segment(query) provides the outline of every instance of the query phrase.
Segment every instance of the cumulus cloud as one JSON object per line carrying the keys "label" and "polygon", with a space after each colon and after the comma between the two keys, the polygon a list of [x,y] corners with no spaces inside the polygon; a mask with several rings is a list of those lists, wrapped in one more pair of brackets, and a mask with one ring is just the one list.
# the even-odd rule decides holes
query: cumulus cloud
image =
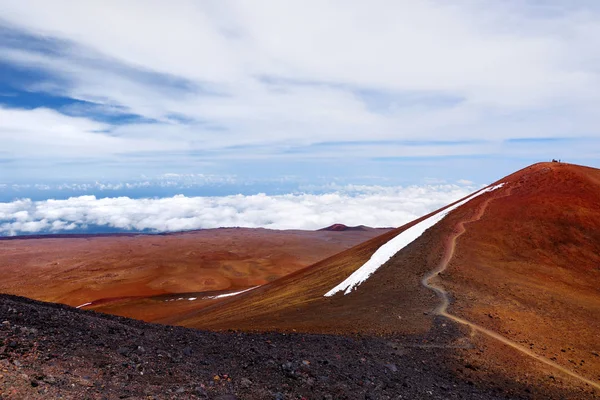
{"label": "cumulus cloud", "polygon": [[474,187],[445,184],[401,187],[361,186],[348,186],[334,192],[322,194],[250,195],[237,195],[217,197],[188,197],[181,195],[167,198],[151,199],[134,199],[126,197],[100,198],[93,196],[72,197],[65,200],[55,200],[33,201],[27,198],[0,204],[0,235],[11,235],[68,232],[74,230],[85,230],[87,226],[108,227],[122,230],[164,232],[223,227],[262,227],[274,229],[317,229],[336,223],[343,223],[350,226],[361,225],[376,227],[399,226],[463,197],[475,189]]}

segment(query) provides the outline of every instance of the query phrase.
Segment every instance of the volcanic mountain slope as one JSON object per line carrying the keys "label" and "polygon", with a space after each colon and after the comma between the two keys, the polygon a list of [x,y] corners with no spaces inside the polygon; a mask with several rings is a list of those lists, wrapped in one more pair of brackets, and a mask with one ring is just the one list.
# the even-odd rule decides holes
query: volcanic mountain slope
{"label": "volcanic mountain slope", "polygon": [[[600,170],[561,163],[540,163],[524,169],[497,182],[490,191],[483,193],[455,209],[392,257],[363,283],[347,294],[340,292],[330,297],[324,295],[362,266],[386,242],[428,217],[421,219],[322,261],[310,267],[195,313],[178,315],[163,321],[194,327],[216,329],[273,330],[339,333],[358,332],[372,334],[390,333],[411,334],[422,333],[440,324],[446,326],[457,325],[464,333],[467,346],[453,345],[455,358],[466,361],[467,375],[492,380],[500,377],[546,387],[571,387],[576,393],[572,398],[592,398],[600,388],[600,267]],[[450,303],[448,311],[442,299]]]}
{"label": "volcanic mountain slope", "polygon": [[[547,163],[533,166],[508,177],[513,186],[506,189],[508,196],[489,204],[481,218],[469,224],[456,243],[455,254],[439,282],[453,295],[454,300],[449,312],[496,332],[535,353],[600,384],[600,170],[559,163]],[[464,211],[452,215],[448,222],[452,224],[462,218],[470,218]],[[527,363],[531,358],[519,358],[520,363]],[[553,375],[552,368],[547,368],[548,376]]]}
{"label": "volcanic mountain slope", "polygon": [[[412,337],[368,337],[302,334],[206,332],[178,327],[165,326],[73,308],[59,304],[43,303],[19,297],[0,295],[0,398],[20,400],[45,399],[191,399],[234,400],[297,399],[344,399],[348,400],[379,399],[482,400],[529,399],[537,392],[527,393],[525,384],[477,386],[453,374],[456,362],[444,356],[445,349],[420,346],[421,341],[430,340],[430,334]],[[551,398],[560,399],[565,392],[556,392]]]}
{"label": "volcanic mountain slope", "polygon": [[358,231],[331,232],[327,231],[280,231],[263,229],[223,228],[162,235],[91,235],[25,238],[4,238],[0,243],[0,292],[25,296],[40,300],[64,303],[73,306],[85,305],[99,311],[151,321],[175,313],[197,309],[217,301],[214,297],[263,284],[307,266],[388,230],[368,228]]}

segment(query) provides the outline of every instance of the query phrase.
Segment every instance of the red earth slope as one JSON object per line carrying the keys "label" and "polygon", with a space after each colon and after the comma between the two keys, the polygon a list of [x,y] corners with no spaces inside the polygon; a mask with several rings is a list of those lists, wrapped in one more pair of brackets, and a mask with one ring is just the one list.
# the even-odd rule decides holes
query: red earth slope
{"label": "red earth slope", "polygon": [[[348,295],[338,294],[330,298],[322,296],[362,265],[377,248],[411,225],[405,226],[249,292],[194,313],[177,316],[165,321],[200,328],[258,330],[290,330],[333,333],[422,333],[431,328],[440,299],[434,292],[421,285],[421,279],[445,262],[448,267],[431,281],[447,291],[450,297],[449,313],[483,328],[480,332],[460,323],[476,350],[455,350],[456,357],[469,360],[467,374],[481,377],[534,380],[543,385],[580,385],[583,391],[596,390],[584,381],[567,375],[525,353],[532,353],[579,375],[589,382],[600,382],[600,220],[600,170],[561,163],[540,163],[524,169],[496,182],[505,184],[502,188],[482,195],[458,208],[393,257],[364,283]],[[496,333],[515,345],[511,347],[486,334],[482,330]],[[450,259],[444,259],[454,236],[456,244]],[[453,322],[442,316],[437,321]],[[465,232],[456,236],[462,225]]]}
{"label": "red earth slope", "polygon": [[[113,235],[23,239],[13,238],[0,241],[0,292],[76,306],[91,302],[94,310],[150,321],[176,313],[200,308],[216,301],[200,301],[198,293],[217,294],[265,284],[389,230],[366,228],[360,231],[331,232],[325,231],[281,231],[262,229],[224,228],[163,235]],[[195,297],[198,301],[186,300]]]}
{"label": "red earth slope", "polygon": [[[455,297],[450,312],[494,331],[537,354],[595,381],[600,382],[600,170],[561,163],[544,163],[531,166],[506,178],[512,185],[509,196],[491,203],[478,221],[468,224],[465,233],[457,240],[455,255],[440,282]],[[553,373],[549,368],[546,375],[550,377]]]}

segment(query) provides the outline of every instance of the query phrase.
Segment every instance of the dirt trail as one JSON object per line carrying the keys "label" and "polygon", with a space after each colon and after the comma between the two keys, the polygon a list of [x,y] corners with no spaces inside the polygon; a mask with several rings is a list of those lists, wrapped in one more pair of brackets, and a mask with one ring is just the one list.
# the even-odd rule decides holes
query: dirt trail
{"label": "dirt trail", "polygon": [[[530,357],[535,359],[591,386],[600,390],[600,384],[582,376],[540,355],[493,331],[459,317],[451,314],[447,311],[450,301],[447,293],[444,288],[428,281],[437,276],[448,267],[450,261],[454,255],[457,239],[466,231],[465,224],[475,222],[481,218],[490,202],[498,197],[490,194],[489,198],[482,203],[476,213],[468,220],[460,221],[446,243],[445,252],[438,267],[422,279],[422,285],[436,293],[442,302],[434,309],[434,313],[470,327],[473,330],[482,333],[511,347]],[[504,197],[509,196],[512,188],[508,188],[507,193],[500,197]]]}

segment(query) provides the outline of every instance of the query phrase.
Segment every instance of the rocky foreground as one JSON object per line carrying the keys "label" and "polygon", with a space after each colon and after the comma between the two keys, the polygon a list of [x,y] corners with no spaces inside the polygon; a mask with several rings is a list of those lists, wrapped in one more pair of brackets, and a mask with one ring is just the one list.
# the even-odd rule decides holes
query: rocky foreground
{"label": "rocky foreground", "polygon": [[427,343],[445,341],[458,333],[446,328],[426,337],[372,337],[270,333],[256,334],[233,332],[219,333],[150,324],[130,319],[74,309],[63,305],[39,302],[15,296],[0,295],[0,399],[46,399],[53,398],[76,399],[320,399],[473,399],[550,398],[554,397],[517,384],[504,381],[484,385],[471,375],[473,367],[445,354],[447,350]]}

